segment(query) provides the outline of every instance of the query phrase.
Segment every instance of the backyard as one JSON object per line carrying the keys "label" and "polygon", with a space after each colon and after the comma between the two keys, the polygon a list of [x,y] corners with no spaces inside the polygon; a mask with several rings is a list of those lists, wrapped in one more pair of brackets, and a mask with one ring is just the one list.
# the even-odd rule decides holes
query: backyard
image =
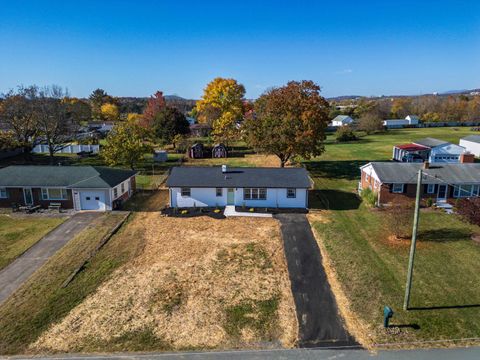
{"label": "backyard", "polygon": [[[338,285],[336,294],[350,330],[367,346],[377,346],[399,344],[403,347],[413,346],[411,342],[480,337],[480,274],[477,269],[480,259],[480,246],[471,239],[472,235],[480,233],[480,228],[466,223],[457,216],[429,209],[423,210],[420,219],[419,241],[415,263],[410,311],[402,311],[410,241],[391,241],[385,226],[385,213],[363,205],[355,193],[359,177],[359,167],[369,161],[390,159],[392,145],[407,142],[424,137],[434,137],[458,143],[458,139],[472,132],[467,129],[440,128],[436,129],[414,129],[390,131],[386,134],[368,136],[355,143],[337,144],[329,139],[326,146],[326,154],[305,163],[315,182],[316,190],[312,191],[310,206],[324,210],[310,218],[320,246],[326,258],[330,279]],[[383,309],[385,305],[392,307],[395,312],[390,330],[382,329]],[[464,344],[472,341],[459,341],[436,343],[445,346],[457,343]],[[423,346],[433,346],[431,342]]]}
{"label": "backyard", "polygon": [[67,218],[63,217],[44,217],[12,214],[6,212],[0,214],[0,270],[9,264],[38,241],[46,234],[62,223]]}

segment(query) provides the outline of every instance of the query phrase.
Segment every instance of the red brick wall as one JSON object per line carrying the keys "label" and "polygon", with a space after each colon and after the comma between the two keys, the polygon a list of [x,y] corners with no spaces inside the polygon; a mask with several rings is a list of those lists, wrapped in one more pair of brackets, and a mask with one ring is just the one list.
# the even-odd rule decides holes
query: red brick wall
{"label": "red brick wall", "polygon": [[[390,191],[390,184],[382,184],[380,195],[380,204],[387,204],[393,202],[410,202],[415,200],[416,194],[416,184],[404,184],[404,193],[394,193]],[[433,198],[435,200],[437,196],[437,187],[434,194],[428,194],[425,190],[426,185],[422,185],[421,199]],[[447,189],[448,198],[452,196],[451,188],[450,185]]]}
{"label": "red brick wall", "polygon": [[[43,208],[48,208],[50,203],[58,203],[62,204],[62,209],[73,209],[73,204],[72,191],[69,189],[67,189],[67,200],[43,200],[41,197],[41,188],[32,188],[33,201],[33,205],[39,205]],[[26,205],[25,204],[23,193],[23,188],[7,188],[8,198],[6,199],[0,199],[0,207],[11,207],[14,203],[22,205]]]}

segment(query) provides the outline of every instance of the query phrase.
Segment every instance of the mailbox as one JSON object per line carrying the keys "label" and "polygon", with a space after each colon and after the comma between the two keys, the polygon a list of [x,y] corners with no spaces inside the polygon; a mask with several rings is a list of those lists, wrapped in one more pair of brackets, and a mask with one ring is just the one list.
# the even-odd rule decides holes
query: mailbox
{"label": "mailbox", "polygon": [[387,328],[389,327],[389,322],[391,318],[392,318],[394,313],[392,309],[390,307],[386,306],[384,306],[384,312],[383,310],[384,318],[384,327]]}

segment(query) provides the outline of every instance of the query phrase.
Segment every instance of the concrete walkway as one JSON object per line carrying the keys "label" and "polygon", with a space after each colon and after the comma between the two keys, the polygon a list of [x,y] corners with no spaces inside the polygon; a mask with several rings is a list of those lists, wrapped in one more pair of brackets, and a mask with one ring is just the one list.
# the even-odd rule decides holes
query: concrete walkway
{"label": "concrete walkway", "polygon": [[356,342],[349,334],[344,327],[338,311],[337,305],[326,276],[322,263],[322,258],[311,228],[305,214],[279,214],[274,216],[280,221],[282,234],[293,295],[296,307],[297,317],[299,325],[299,347],[308,347],[356,346]]}
{"label": "concrete walkway", "polygon": [[235,206],[231,205],[229,205],[225,207],[224,214],[226,217],[260,217],[271,218],[272,214],[265,213],[245,212],[238,212],[235,210]]}
{"label": "concrete walkway", "polygon": [[75,236],[84,229],[95,219],[103,213],[99,213],[88,212],[76,214],[49,233],[30,248],[23,254],[6,267],[0,273],[0,304],[6,300],[15,291],[39,268],[54,254]]}

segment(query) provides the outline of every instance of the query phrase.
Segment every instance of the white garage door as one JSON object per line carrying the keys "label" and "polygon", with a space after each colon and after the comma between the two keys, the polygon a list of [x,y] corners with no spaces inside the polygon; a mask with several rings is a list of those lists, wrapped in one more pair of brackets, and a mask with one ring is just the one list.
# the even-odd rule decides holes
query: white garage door
{"label": "white garage door", "polygon": [[105,210],[105,192],[101,191],[80,191],[80,198],[81,210],[94,210],[101,211]]}

